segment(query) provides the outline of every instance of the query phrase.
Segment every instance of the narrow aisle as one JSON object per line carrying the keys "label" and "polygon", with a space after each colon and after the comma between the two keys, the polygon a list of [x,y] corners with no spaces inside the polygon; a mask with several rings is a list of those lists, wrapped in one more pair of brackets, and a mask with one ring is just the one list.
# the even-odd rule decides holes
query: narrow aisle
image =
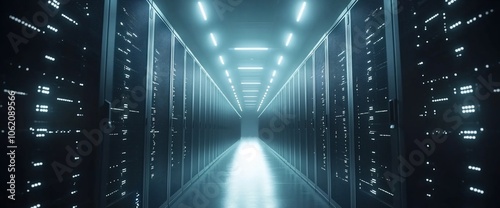
{"label": "narrow aisle", "polygon": [[278,158],[256,138],[243,138],[218,161],[176,201],[172,207],[177,208],[293,208],[330,207],[326,201]]}

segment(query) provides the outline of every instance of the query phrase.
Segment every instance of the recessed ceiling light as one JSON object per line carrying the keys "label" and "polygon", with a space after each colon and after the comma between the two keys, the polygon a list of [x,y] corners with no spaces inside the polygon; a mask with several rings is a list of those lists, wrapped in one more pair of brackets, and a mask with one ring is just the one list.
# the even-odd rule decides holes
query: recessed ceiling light
{"label": "recessed ceiling light", "polygon": [[241,82],[242,85],[259,85],[262,83],[258,82]]}
{"label": "recessed ceiling light", "polygon": [[234,50],[241,51],[265,51],[269,50],[269,48],[253,47],[248,47],[250,48],[244,47],[236,47],[238,48],[234,48]]}
{"label": "recessed ceiling light", "polygon": [[304,1],[302,4],[301,8],[297,17],[296,21],[299,22],[303,14],[304,10],[306,6],[306,2]]}
{"label": "recessed ceiling light", "polygon": [[248,98],[254,98],[258,96],[256,96],[242,96]]}
{"label": "recessed ceiling light", "polygon": [[242,90],[242,92],[249,92],[250,93],[255,92],[259,92],[259,90]]}
{"label": "recessed ceiling light", "polygon": [[232,80],[230,78],[228,79],[229,83],[232,83]]}
{"label": "recessed ceiling light", "polygon": [[273,81],[273,78],[271,78],[270,83],[274,82]]}
{"label": "recessed ceiling light", "polygon": [[[274,70],[272,74],[272,77],[275,77],[276,75],[276,70]],[[226,70],[226,72],[227,72],[227,71]]]}
{"label": "recessed ceiling light", "polygon": [[262,67],[238,67],[239,70],[261,70],[264,68]]}
{"label": "recessed ceiling light", "polygon": [[210,32],[210,36],[212,41],[215,47],[216,45],[217,47],[217,42],[212,32],[211,34]]}
{"label": "recessed ceiling light", "polygon": [[278,61],[278,65],[282,65],[281,64],[283,60],[283,56],[280,56]]}
{"label": "recessed ceiling light", "polygon": [[228,70],[225,70],[226,76],[229,77],[229,73]]}
{"label": "recessed ceiling light", "polygon": [[225,65],[224,61],[222,56],[219,56],[219,59],[222,64]]}
{"label": "recessed ceiling light", "polygon": [[286,41],[286,44],[284,45],[288,46],[290,43],[291,39],[293,35],[294,34],[290,33]]}
{"label": "recessed ceiling light", "polygon": [[207,20],[207,17],[203,6],[201,2],[198,2],[198,7],[199,5],[200,10],[205,21]]}

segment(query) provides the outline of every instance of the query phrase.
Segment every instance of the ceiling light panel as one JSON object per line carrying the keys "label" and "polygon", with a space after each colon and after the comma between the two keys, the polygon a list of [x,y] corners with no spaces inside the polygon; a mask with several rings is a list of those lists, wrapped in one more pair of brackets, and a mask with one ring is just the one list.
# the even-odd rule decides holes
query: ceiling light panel
{"label": "ceiling light panel", "polygon": [[262,67],[238,67],[239,70],[261,70],[264,68]]}
{"label": "ceiling light panel", "polygon": [[234,50],[239,51],[265,51],[269,50],[269,48],[255,47],[236,47],[238,48],[234,48]]}
{"label": "ceiling light panel", "polygon": [[290,33],[287,38],[285,45],[288,46],[290,43],[293,35],[294,34]]}
{"label": "ceiling light panel", "polygon": [[297,17],[296,21],[299,22],[302,17],[304,11],[306,6],[306,2],[303,2],[301,8]]}
{"label": "ceiling light panel", "polygon": [[204,20],[207,21],[207,17],[202,3],[200,2],[198,2],[198,5],[201,12]]}
{"label": "ceiling light panel", "polygon": [[242,85],[259,85],[262,83],[258,82],[241,82]]}
{"label": "ceiling light panel", "polygon": [[212,42],[214,45],[215,46],[217,46],[217,42],[213,33],[210,33],[210,35]]}
{"label": "ceiling light panel", "polygon": [[224,60],[222,56],[219,56],[219,59],[222,65],[225,65]]}

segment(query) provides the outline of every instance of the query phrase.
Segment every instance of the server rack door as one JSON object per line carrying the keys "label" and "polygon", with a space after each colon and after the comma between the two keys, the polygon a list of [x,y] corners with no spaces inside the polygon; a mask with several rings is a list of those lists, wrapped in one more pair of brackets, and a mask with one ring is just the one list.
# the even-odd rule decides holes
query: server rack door
{"label": "server rack door", "polygon": [[316,159],[315,154],[316,156],[315,143],[315,128],[314,117],[315,113],[314,104],[314,77],[313,60],[312,56],[306,61],[305,70],[306,91],[305,95],[306,103],[305,107],[306,111],[306,117],[305,115],[306,120],[307,134],[306,138],[307,144],[307,176],[312,182],[316,182],[315,176],[316,168],[315,163]]}
{"label": "server rack door", "polygon": [[150,131],[150,147],[149,176],[145,176],[149,178],[149,207],[160,207],[167,199],[167,187],[168,165],[169,148],[168,143],[170,123],[170,117],[168,116],[170,112],[170,83],[171,46],[172,34],[166,25],[159,16],[155,15],[154,25],[153,62],[152,92],[151,109],[151,115],[149,119],[151,124]]}
{"label": "server rack door", "polygon": [[200,118],[201,124],[201,133],[200,138],[201,144],[200,142],[201,148],[201,152],[200,150],[201,158],[200,164],[201,166],[201,170],[205,168],[206,162],[205,164],[206,158],[206,154],[207,150],[206,148],[207,142],[206,127],[207,119],[206,121],[207,115],[207,109],[208,103],[207,98],[208,100],[207,91],[208,85],[207,78],[205,72],[202,72],[201,79],[202,86],[201,93],[202,91],[202,96],[201,103],[202,101],[201,112],[201,120]]}
{"label": "server rack door", "polygon": [[300,133],[301,135],[300,118],[299,95],[300,79],[298,75],[300,73],[296,73],[294,76],[294,93],[293,91],[294,96],[293,100],[294,106],[293,112],[294,120],[293,119],[294,124],[295,134],[294,133],[295,141],[295,155],[296,161],[295,168],[299,171],[301,171],[301,163],[302,158],[301,151],[301,140]]}
{"label": "server rack door", "polygon": [[287,128],[286,131],[286,140],[288,145],[287,149],[288,153],[289,162],[293,167],[294,162],[293,151],[293,127],[289,116],[293,115],[292,114],[291,108],[292,109],[291,101],[292,97],[292,90],[293,86],[291,80],[287,85],[287,96],[286,105],[287,109],[285,115],[287,119],[284,122]]}
{"label": "server rack door", "polygon": [[[290,157],[289,150],[290,152],[289,144],[290,146],[289,140],[288,127],[287,123],[281,122],[280,122],[283,127],[281,143],[283,148],[283,156],[288,163],[290,163]],[[283,96],[283,99],[281,104],[282,108],[281,114],[287,115],[288,114],[288,110],[289,88],[289,83],[287,82],[284,87],[282,92]]]}
{"label": "server rack door", "polygon": [[292,166],[296,168],[298,163],[297,154],[297,145],[298,147],[297,140],[297,133],[298,129],[296,123],[297,116],[295,111],[296,107],[295,108],[296,97],[295,93],[296,89],[296,78],[292,76],[291,81],[290,79],[291,84],[290,93],[290,99],[289,120],[290,131],[291,147]]}
{"label": "server rack door", "polygon": [[170,146],[170,163],[170,178],[169,182],[170,188],[170,196],[173,196],[182,187],[182,168],[183,160],[182,162],[183,148],[183,123],[184,81],[184,71],[185,73],[184,62],[185,50],[183,45],[175,37],[174,42],[173,66],[172,71],[173,82],[172,95],[172,110],[171,117],[172,115]]}
{"label": "server rack door", "polygon": [[[84,207],[97,207],[95,184],[87,182],[99,177],[96,165],[100,143],[91,143],[93,138],[85,137],[83,132],[96,132],[92,129],[99,129],[98,107],[103,18],[103,2],[76,0],[62,5],[56,10],[52,8],[47,11],[42,10],[43,6],[50,7],[46,2],[20,1],[1,1],[1,20],[3,29],[2,56],[0,78],[1,87],[0,110],[2,117],[2,150],[8,154],[2,157],[2,162],[8,169],[2,169],[2,176],[8,183],[4,184],[3,207],[69,207],[73,206]],[[64,17],[72,17],[72,22]],[[32,18],[39,19],[32,22]],[[9,179],[12,175],[16,179]]]}
{"label": "server rack door", "polygon": [[201,149],[200,140],[200,115],[201,101],[202,103],[201,96],[201,67],[198,62],[197,64],[196,62],[194,77],[194,116],[193,120],[194,124],[193,135],[193,171],[193,176],[197,174],[198,174],[199,170],[200,170],[199,166],[200,162],[200,147]]}
{"label": "server rack door", "polygon": [[354,90],[354,102],[356,154],[356,177],[357,181],[356,202],[359,207],[392,207],[394,194],[388,184],[384,175],[388,171],[392,170],[391,140],[388,107],[388,81],[386,41],[385,32],[384,0],[379,0],[373,1],[360,1],[351,9],[352,31],[352,67]]}
{"label": "server rack door", "polygon": [[213,144],[213,130],[212,126],[213,120],[213,110],[214,106],[213,99],[213,84],[209,79],[208,84],[209,82],[208,91],[209,98],[208,100],[207,119],[207,134],[208,140],[206,156],[206,162],[205,160],[206,165],[210,164],[210,163],[212,159],[213,148],[212,150]]}
{"label": "server rack door", "polygon": [[[285,127],[282,122],[277,122],[280,130],[279,133],[279,143],[278,141],[280,151],[280,155],[287,161],[289,160],[286,157],[286,149]],[[286,94],[286,88],[287,90],[286,84],[285,86],[281,92],[280,93],[280,101],[278,105],[279,107],[278,115],[286,112],[285,106]]]}
{"label": "server rack door", "polygon": [[191,55],[186,52],[186,64],[185,77],[184,110],[184,133],[183,156],[183,163],[184,167],[183,174],[184,172],[183,179],[183,184],[186,184],[192,177],[191,173],[192,161],[192,146],[193,135],[192,131],[193,121],[193,102],[194,70],[194,60]]}
{"label": "server rack door", "polygon": [[327,158],[327,142],[328,136],[326,132],[327,131],[326,120],[326,52],[326,44],[324,41],[316,50],[314,55],[315,71],[314,80],[315,78],[315,126],[316,130],[315,134],[316,148],[316,182],[317,186],[321,188],[325,193],[328,193]]}
{"label": "server rack door", "polygon": [[330,146],[331,188],[331,197],[336,203],[342,207],[351,207],[350,199],[351,197],[350,191],[351,183],[354,183],[350,177],[351,171],[350,145],[349,145],[352,135],[349,135],[349,119],[348,98],[349,98],[348,91],[347,56],[346,47],[346,23],[344,18],[334,29],[328,37],[329,81],[329,118]]}
{"label": "server rack door", "polygon": [[404,136],[406,153],[403,157],[413,169],[407,172],[401,172],[396,174],[407,182],[406,186],[419,188],[407,188],[407,205],[419,207],[496,207],[500,201],[498,197],[500,190],[499,170],[500,159],[498,151],[500,147],[498,123],[499,119],[500,88],[498,83],[500,67],[500,33],[496,26],[500,18],[498,13],[500,6],[499,1],[451,1],[425,2],[409,1],[400,6],[406,8],[399,13],[399,36],[401,60],[401,69],[403,80]]}
{"label": "server rack door", "polygon": [[299,77],[300,83],[299,88],[300,92],[299,99],[299,104],[301,132],[300,139],[301,137],[301,170],[304,175],[307,176],[308,162],[308,150],[307,139],[308,139],[307,135],[308,129],[306,116],[307,112],[306,103],[306,77],[305,66],[302,66],[299,70]]}
{"label": "server rack door", "polygon": [[111,40],[115,40],[114,47],[107,50],[114,50],[112,74],[106,82],[106,92],[110,92],[111,110],[111,122],[113,129],[104,145],[105,160],[102,169],[104,174],[105,184],[104,192],[101,197],[105,197],[103,207],[122,207],[139,206],[142,202],[143,184],[144,150],[145,122],[146,118],[145,111],[145,99],[148,40],[149,4],[145,1],[134,2],[119,0],[116,6],[116,19],[110,19],[115,25],[115,34],[110,34]]}
{"label": "server rack door", "polygon": [[299,158],[298,157],[299,153],[298,146],[299,148],[298,141],[298,128],[297,124],[296,101],[297,98],[296,93],[296,87],[297,85],[296,80],[297,80],[295,76],[292,76],[291,82],[292,87],[291,92],[291,101],[290,99],[291,105],[290,114],[291,120],[290,127],[291,131],[292,147],[293,147],[292,154],[292,158],[293,162],[292,164],[294,168],[298,169]]}

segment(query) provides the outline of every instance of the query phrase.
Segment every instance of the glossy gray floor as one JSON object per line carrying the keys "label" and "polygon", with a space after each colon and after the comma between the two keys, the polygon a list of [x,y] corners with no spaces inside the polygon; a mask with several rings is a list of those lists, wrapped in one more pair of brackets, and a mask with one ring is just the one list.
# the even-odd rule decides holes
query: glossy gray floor
{"label": "glossy gray floor", "polygon": [[172,207],[177,208],[295,208],[330,207],[326,201],[268,149],[264,144],[257,139],[248,138],[241,140],[217,162],[176,200]]}

